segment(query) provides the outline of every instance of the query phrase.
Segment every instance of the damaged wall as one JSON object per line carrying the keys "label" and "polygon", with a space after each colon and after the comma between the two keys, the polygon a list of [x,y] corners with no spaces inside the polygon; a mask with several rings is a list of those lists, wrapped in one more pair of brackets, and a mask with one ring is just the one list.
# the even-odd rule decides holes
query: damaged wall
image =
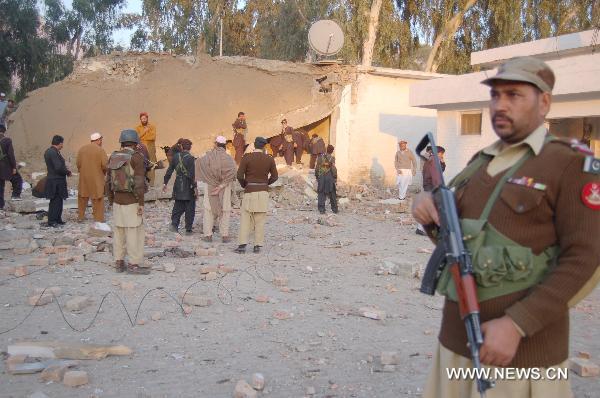
{"label": "damaged wall", "polygon": [[[67,79],[31,93],[12,117],[14,121],[9,132],[20,160],[25,160],[38,170],[43,167],[42,152],[49,146],[52,135],[59,134],[65,137],[65,157],[73,161],[78,148],[89,141],[90,133],[97,131],[105,135],[104,146],[108,153],[117,148],[120,129],[135,127],[139,122],[138,115],[142,110],[149,113],[151,122],[157,126],[157,145],[172,145],[180,137],[189,137],[194,143],[192,152],[198,154],[209,148],[217,135],[224,133],[232,139],[231,124],[240,110],[247,114],[250,139],[258,135],[270,136],[279,132],[281,118],[286,117],[292,126],[305,126],[327,117],[338,102],[341,88],[355,77],[354,68],[335,65],[324,67],[242,57],[201,58],[177,57],[161,54],[115,54],[82,60]],[[324,76],[328,77],[321,84],[315,80]]]}
{"label": "damaged wall", "polygon": [[[332,134],[336,147],[336,161],[341,179],[352,184],[368,183],[379,186],[386,185],[395,185],[396,175],[394,161],[399,139],[405,139],[412,151],[426,132],[436,130],[436,110],[411,107],[408,102],[409,87],[416,79],[408,77],[382,76],[362,72],[354,84],[346,86],[342,92],[340,102],[332,117]],[[418,173],[412,184],[421,185],[420,167],[418,167]]]}

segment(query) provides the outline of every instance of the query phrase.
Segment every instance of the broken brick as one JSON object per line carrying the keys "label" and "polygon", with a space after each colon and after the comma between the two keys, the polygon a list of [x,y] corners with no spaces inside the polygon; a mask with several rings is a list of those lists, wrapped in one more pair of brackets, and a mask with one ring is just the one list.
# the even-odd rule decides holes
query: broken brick
{"label": "broken brick", "polygon": [[293,317],[293,314],[290,313],[286,311],[276,311],[273,315],[273,317],[279,320],[287,320]]}
{"label": "broken brick", "polygon": [[288,278],[284,276],[274,276],[272,281],[273,285],[280,287],[283,287],[287,285],[288,283]]}
{"label": "broken brick", "polygon": [[49,264],[49,259],[46,255],[46,257],[38,257],[30,259],[28,265],[33,266],[48,266]]}
{"label": "broken brick", "polygon": [[582,358],[570,358],[569,363],[569,368],[577,374],[582,377],[594,377],[600,375],[600,367],[596,364],[592,362],[588,359]]}
{"label": "broken brick", "polygon": [[25,276],[29,274],[28,269],[28,267],[24,265],[20,265],[20,266],[15,267],[14,271],[14,275],[17,277],[21,277]]}
{"label": "broken brick", "polygon": [[212,300],[204,296],[198,296],[191,294],[188,293],[184,295],[186,296],[180,295],[183,299],[183,303],[194,306],[205,307],[209,306],[212,304]]}
{"label": "broken brick", "polygon": [[386,318],[386,314],[384,311],[373,308],[367,307],[361,307],[359,310],[359,314],[364,317],[371,319],[378,320],[383,320]]}
{"label": "broken brick", "polygon": [[161,312],[155,312],[151,315],[151,319],[154,321],[158,321],[162,319],[162,315]]}
{"label": "broken brick", "polygon": [[237,383],[234,390],[233,398],[255,398],[257,397],[257,393],[245,380],[241,380],[237,382]]}
{"label": "broken brick", "polygon": [[215,272],[209,272],[209,273],[205,275],[205,280],[208,281],[216,280],[218,278],[218,274]]}
{"label": "broken brick", "polygon": [[252,377],[251,384],[252,388],[259,391],[263,390],[265,386],[265,379],[263,374],[259,373],[255,373]]}
{"label": "broken brick", "polygon": [[64,375],[63,380],[63,384],[70,387],[75,387],[87,384],[89,381],[88,374],[83,371],[67,371]]}
{"label": "broken brick", "polygon": [[66,302],[65,307],[70,311],[80,311],[91,304],[91,302],[89,298],[85,296],[76,296]]}
{"label": "broken brick", "polygon": [[218,267],[214,266],[202,266],[199,271],[201,275],[202,274],[215,273],[218,271]]}
{"label": "broken brick", "polygon": [[398,352],[392,351],[386,351],[381,353],[381,357],[380,357],[382,366],[383,365],[398,365],[399,363],[399,356]]}
{"label": "broken brick", "polygon": [[62,382],[64,375],[68,370],[68,366],[62,365],[51,365],[44,369],[40,375],[40,380],[46,382]]}

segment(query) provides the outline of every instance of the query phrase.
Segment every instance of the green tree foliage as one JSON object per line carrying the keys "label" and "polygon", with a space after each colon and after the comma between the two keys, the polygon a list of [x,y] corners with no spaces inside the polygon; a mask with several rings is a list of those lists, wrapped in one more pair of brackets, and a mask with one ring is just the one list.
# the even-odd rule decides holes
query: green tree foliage
{"label": "green tree foliage", "polygon": [[[72,0],[72,9],[67,9],[62,0],[0,0],[0,90],[11,91],[10,79],[17,76],[19,95],[61,79],[72,70],[74,60],[81,57],[108,53],[114,49],[112,35],[115,29],[123,27],[134,28],[130,49],[142,51],[162,51],[190,55],[202,52],[215,56],[220,52],[220,26],[223,25],[222,40],[223,54],[303,62],[311,54],[306,36],[311,24],[321,19],[332,19],[339,23],[345,34],[345,44],[337,56],[350,64],[361,64],[363,47],[368,34],[371,0],[143,0],[141,15],[121,13],[127,0]],[[600,0],[383,0],[373,52],[372,65],[377,66],[424,70],[428,65],[431,70],[446,73],[461,73],[471,71],[470,54],[474,51],[600,27]],[[43,7],[43,23],[37,8],[41,3]]]}
{"label": "green tree foliage", "polygon": [[[16,100],[24,97],[26,93],[37,88],[42,87],[62,78],[72,70],[72,61],[69,57],[56,52],[52,42],[48,38],[40,36],[40,20],[35,0],[0,0],[0,87],[2,91],[9,92],[15,91]],[[11,87],[11,77],[20,83],[16,88]],[[57,32],[57,36],[61,35]]]}

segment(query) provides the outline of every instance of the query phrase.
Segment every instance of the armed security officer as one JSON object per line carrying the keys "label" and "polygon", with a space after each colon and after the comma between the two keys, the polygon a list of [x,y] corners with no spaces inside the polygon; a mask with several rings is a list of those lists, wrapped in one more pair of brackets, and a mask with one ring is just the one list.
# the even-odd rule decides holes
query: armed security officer
{"label": "armed security officer", "polygon": [[178,232],[181,217],[185,212],[185,223],[186,235],[191,235],[195,216],[195,211],[196,199],[198,195],[195,174],[195,159],[189,152],[192,146],[192,142],[187,139],[181,139],[180,142],[181,151],[175,153],[164,177],[163,192],[166,192],[168,183],[174,171],[176,172],[176,178],[173,187],[173,198],[175,201],[172,212],[172,221],[170,229],[173,232]]}
{"label": "armed security officer", "polygon": [[262,137],[257,137],[254,143],[255,149],[252,153],[244,154],[237,173],[237,178],[241,186],[245,189],[242,201],[241,212],[240,230],[238,239],[240,244],[234,251],[241,254],[245,253],[249,238],[250,231],[254,230],[254,253],[259,253],[264,243],[264,227],[266,220],[269,199],[268,190],[268,186],[274,183],[278,178],[277,169],[273,158],[265,153],[266,139]]}
{"label": "armed security officer", "polygon": [[[146,170],[144,156],[135,150],[140,141],[136,130],[127,129],[121,132],[119,140],[122,150],[113,152],[108,163],[108,168],[106,190],[108,194],[108,199],[113,208],[112,214],[113,236],[113,252],[116,262],[116,272],[122,272],[126,271],[131,274],[150,274],[150,269],[143,267],[143,254],[145,235],[143,220]],[[130,263],[126,265],[124,260],[126,253]]]}
{"label": "armed security officer", "polygon": [[[555,78],[552,70],[543,62],[531,57],[511,59],[499,67],[498,74],[482,82],[491,87],[490,115],[493,127],[500,140],[476,154],[469,164],[453,181],[466,246],[472,255],[484,340],[480,353],[482,363],[490,366],[528,368],[565,368],[569,352],[569,309],[589,293],[598,281],[600,257],[600,177],[589,165],[595,162],[590,152],[576,142],[550,137],[544,126],[544,120],[550,109]],[[423,397],[470,397],[479,396],[472,380],[448,380],[446,368],[471,368],[465,328],[460,316],[453,283],[446,269],[438,282],[438,291],[446,296],[437,353]],[[572,396],[568,380],[498,380],[495,387],[487,392],[487,398],[500,397],[523,398],[528,397],[559,398]],[[413,206],[414,217],[431,232],[438,221],[438,215],[429,192],[424,192],[417,197]]]}

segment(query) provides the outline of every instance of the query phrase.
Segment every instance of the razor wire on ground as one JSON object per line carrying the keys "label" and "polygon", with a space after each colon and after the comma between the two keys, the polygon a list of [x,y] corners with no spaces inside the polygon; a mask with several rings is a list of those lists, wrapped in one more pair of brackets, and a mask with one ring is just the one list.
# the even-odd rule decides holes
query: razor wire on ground
{"label": "razor wire on ground", "polygon": [[[273,264],[272,256],[277,256],[285,258],[292,257],[291,242],[284,241],[271,247],[266,253],[261,256],[265,261],[261,264],[252,264],[237,270],[233,273],[226,273],[216,279],[216,298],[224,305],[232,305],[234,289],[247,294],[257,289],[257,284],[259,280],[274,286],[273,280],[276,273],[271,269]],[[15,330],[25,323],[39,307],[39,303],[48,290],[58,308],[63,320],[73,331],[82,333],[88,330],[95,324],[104,304],[110,296],[115,296],[123,309],[131,327],[136,327],[139,313],[144,302],[153,292],[158,291],[164,292],[179,308],[184,319],[188,315],[185,310],[185,297],[192,288],[199,284],[213,282],[200,279],[192,283],[184,290],[180,300],[163,287],[156,287],[146,290],[142,298],[138,304],[135,312],[132,316],[120,295],[112,291],[104,294],[90,322],[84,327],[79,328],[73,325],[66,317],[63,306],[59,301],[57,296],[47,287],[42,290],[30,311],[12,327],[0,330],[0,336]],[[240,280],[241,276],[249,276],[254,284],[250,291],[243,291],[240,287]],[[53,266],[46,266],[25,275],[8,278],[0,281],[0,285],[38,273]],[[234,281],[234,287],[230,288],[223,283],[232,277]],[[262,268],[266,268],[271,274],[270,278],[265,276]]]}

